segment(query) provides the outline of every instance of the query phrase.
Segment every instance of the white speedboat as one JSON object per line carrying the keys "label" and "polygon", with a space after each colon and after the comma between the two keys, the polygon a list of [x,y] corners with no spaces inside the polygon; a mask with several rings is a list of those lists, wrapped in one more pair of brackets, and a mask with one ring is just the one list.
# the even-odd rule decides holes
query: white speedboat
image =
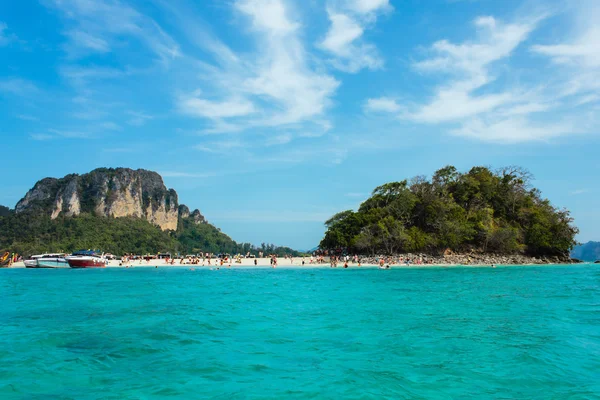
{"label": "white speedboat", "polygon": [[65,258],[66,255],[61,253],[46,253],[48,254],[34,255],[29,259],[24,261],[25,267],[28,268],[69,268],[69,264],[67,262]]}

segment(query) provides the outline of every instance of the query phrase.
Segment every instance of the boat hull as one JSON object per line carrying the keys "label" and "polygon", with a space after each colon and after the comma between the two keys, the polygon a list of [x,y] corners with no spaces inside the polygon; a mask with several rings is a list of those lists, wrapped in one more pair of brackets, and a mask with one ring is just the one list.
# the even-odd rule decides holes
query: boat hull
{"label": "boat hull", "polygon": [[67,258],[68,265],[72,268],[102,268],[106,267],[106,263],[104,259],[99,258],[83,257],[76,258]]}
{"label": "boat hull", "polygon": [[60,260],[38,260],[38,263],[37,268],[70,268],[69,264],[64,259]]}

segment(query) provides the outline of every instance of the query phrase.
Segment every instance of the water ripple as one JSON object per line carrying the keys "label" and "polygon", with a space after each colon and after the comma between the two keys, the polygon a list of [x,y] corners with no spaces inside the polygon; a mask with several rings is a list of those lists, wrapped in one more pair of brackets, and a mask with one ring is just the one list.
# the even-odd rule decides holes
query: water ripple
{"label": "water ripple", "polygon": [[262,398],[443,399],[600,399],[600,267],[538,267],[434,269],[364,270],[225,270],[147,269],[143,268],[78,271],[50,271],[0,270],[0,399],[176,399],[199,398],[230,399]]}

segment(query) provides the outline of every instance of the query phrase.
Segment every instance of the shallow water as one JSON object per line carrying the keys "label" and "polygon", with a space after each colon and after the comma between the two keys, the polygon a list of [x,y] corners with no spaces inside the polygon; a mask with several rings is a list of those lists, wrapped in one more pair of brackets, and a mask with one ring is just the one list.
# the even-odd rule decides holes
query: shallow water
{"label": "shallow water", "polygon": [[273,270],[269,269],[220,270],[154,269],[150,268],[75,270],[0,270],[0,399],[97,399],[234,398],[483,399],[600,399],[600,266],[398,269],[394,270],[350,269]]}

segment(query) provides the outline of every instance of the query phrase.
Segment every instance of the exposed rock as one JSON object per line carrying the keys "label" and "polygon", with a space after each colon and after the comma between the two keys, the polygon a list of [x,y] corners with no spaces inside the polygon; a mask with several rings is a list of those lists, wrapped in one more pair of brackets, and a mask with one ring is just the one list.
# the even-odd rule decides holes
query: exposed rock
{"label": "exposed rock", "polygon": [[598,261],[595,261],[595,264],[600,264],[600,260],[596,260]]}
{"label": "exposed rock", "polygon": [[404,264],[408,259],[413,266],[419,259],[423,264],[444,265],[524,265],[535,264],[539,265],[548,264],[569,264],[574,263],[579,260],[564,259],[561,257],[554,257],[550,260],[533,257],[520,254],[508,255],[484,253],[476,253],[462,254],[443,252],[442,255],[434,255],[421,253],[417,254],[398,254],[392,257],[386,256],[360,256],[362,264],[378,264],[379,260],[383,257],[385,261],[394,264]]}
{"label": "exposed rock", "polygon": [[185,205],[183,205],[183,204],[179,206],[178,212],[179,214],[179,218],[180,218],[184,219],[189,217],[190,216],[190,212],[189,208]]}
{"label": "exposed rock", "polygon": [[198,209],[195,209],[190,215],[190,216],[196,224],[206,223],[207,222],[205,218],[200,212]]}
{"label": "exposed rock", "polygon": [[28,191],[24,198],[17,203],[15,208],[15,212],[18,213],[28,210],[43,211],[55,197],[58,186],[59,180],[55,178],[46,178],[37,182],[32,189]]}
{"label": "exposed rock", "polygon": [[46,213],[54,220],[61,215],[68,217],[78,215],[84,212],[107,217],[136,217],[143,218],[159,226],[164,230],[176,230],[180,213],[177,194],[173,189],[167,190],[160,175],[156,172],[123,168],[111,169],[102,168],[83,175],[68,175],[61,179],[47,178],[38,182],[15,207],[17,213],[28,211]]}

